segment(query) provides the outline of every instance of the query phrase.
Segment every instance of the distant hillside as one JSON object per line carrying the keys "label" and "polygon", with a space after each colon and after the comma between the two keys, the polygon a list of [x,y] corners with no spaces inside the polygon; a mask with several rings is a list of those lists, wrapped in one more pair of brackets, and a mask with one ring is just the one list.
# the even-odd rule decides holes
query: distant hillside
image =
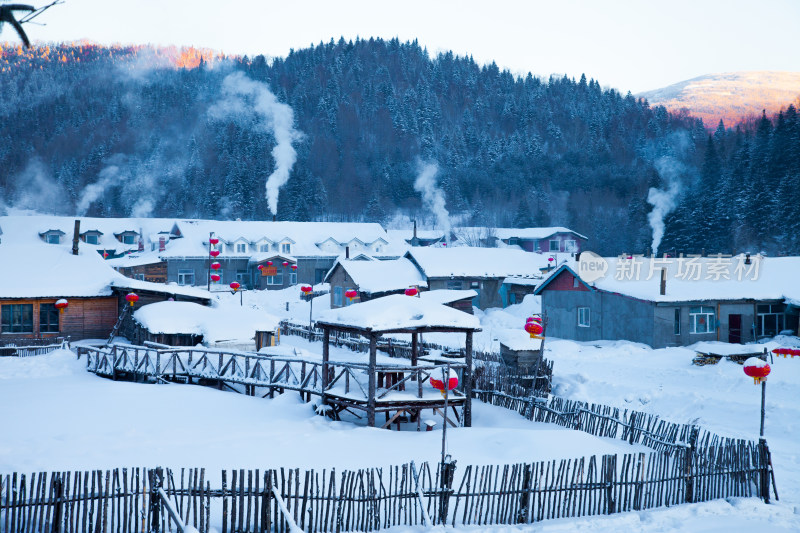
{"label": "distant hillside", "polygon": [[674,112],[686,108],[692,115],[702,118],[707,128],[715,128],[721,118],[727,126],[732,126],[743,120],[760,117],[763,109],[771,116],[792,103],[797,104],[797,100],[800,95],[800,72],[761,71],[716,74],[703,76],[671,85],[667,87],[641,93],[637,96],[645,97],[652,105],[662,105]]}
{"label": "distant hillside", "polygon": [[[211,51],[141,47],[104,47],[88,44],[21,48],[0,45],[0,204],[60,214],[271,220],[264,181],[291,160],[275,211],[280,220],[339,220],[384,222],[399,212],[427,225],[443,211],[424,204],[416,181],[424,162],[437,162],[439,195],[427,188],[427,198],[443,198],[446,209],[464,225],[498,227],[564,226],[588,236],[592,250],[604,254],[646,251],[663,231],[663,250],[724,252],[747,250],[800,252],[800,130],[800,120],[794,105],[777,117],[762,117],[737,130],[720,130],[710,137],[699,119],[612,90],[603,90],[599,81],[585,78],[516,76],[492,64],[482,66],[448,52],[432,58],[417,42],[342,39],[291,52],[286,58],[247,57],[220,59]],[[258,91],[259,100],[232,98],[231,91]],[[286,138],[292,138],[297,158],[286,150]],[[284,125],[293,124],[303,135],[289,135]],[[267,86],[275,96],[262,97]],[[271,126],[282,124],[279,136]]]}

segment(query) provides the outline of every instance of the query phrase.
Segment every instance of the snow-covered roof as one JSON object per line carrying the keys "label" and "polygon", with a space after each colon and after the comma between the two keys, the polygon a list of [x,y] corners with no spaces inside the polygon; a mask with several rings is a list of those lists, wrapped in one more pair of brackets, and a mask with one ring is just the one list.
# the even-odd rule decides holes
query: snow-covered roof
{"label": "snow-covered roof", "polygon": [[321,314],[317,320],[318,325],[331,325],[378,333],[398,330],[453,329],[464,331],[480,331],[481,327],[478,318],[455,309],[419,298],[395,294],[340,308],[332,309]]}
{"label": "snow-covered roof", "polygon": [[[648,258],[639,256],[605,258],[608,268],[604,277],[587,283],[590,287],[649,301],[664,302],[735,300],[786,300],[791,303],[800,303],[800,257],[772,257],[752,256],[750,265],[745,264],[745,255],[739,255],[734,257],[718,257]],[[661,268],[667,268],[666,290],[664,295],[660,294]],[[570,267],[574,272],[579,272],[573,261]]]}
{"label": "snow-covered roof", "polygon": [[[40,233],[53,230],[65,233],[58,246],[71,247],[71,237],[76,219],[80,221],[81,234],[94,230],[100,232],[97,245],[80,242],[80,248],[121,253],[138,250],[138,238],[134,244],[124,244],[114,236],[134,231],[142,236],[145,252],[158,251],[159,237],[166,241],[166,250],[157,254],[162,257],[198,257],[207,255],[209,234],[213,232],[221,243],[232,243],[223,250],[221,255],[248,257],[260,251],[260,244],[268,243],[272,252],[291,253],[294,257],[319,256],[334,257],[343,252],[346,246],[351,245],[351,253],[365,251],[385,257],[401,257],[408,246],[404,241],[390,238],[378,223],[227,221],[150,218],[113,218],[67,217],[40,215],[13,215],[0,217],[0,222],[5,232],[4,239],[12,239],[16,242],[41,241]],[[237,252],[233,243],[247,244],[244,252]],[[288,252],[283,251],[281,243],[291,247]]]}
{"label": "snow-covered roof", "polygon": [[419,293],[420,298],[426,301],[441,304],[447,304],[466,299],[471,299],[477,297],[478,293],[474,290],[470,289],[463,290],[441,289],[436,290],[424,291]]}
{"label": "snow-covered roof", "polygon": [[210,293],[201,289],[159,284],[127,278],[118,273],[98,254],[91,250],[79,249],[79,255],[72,255],[71,247],[55,246],[38,241],[22,244],[5,241],[0,244],[0,255],[4,260],[0,262],[0,298],[96,297],[113,295],[113,288],[157,292],[172,295],[179,295],[211,300]]}
{"label": "snow-covered roof", "polygon": [[532,350],[540,350],[542,340],[540,339],[531,338],[530,335],[521,328],[519,330],[505,329],[497,330],[495,334],[498,341],[510,349],[515,351]]}
{"label": "snow-covered roof", "polygon": [[[401,290],[412,286],[427,287],[427,282],[420,272],[412,262],[406,258],[402,258],[394,260],[374,261],[346,259],[338,260],[337,264],[344,269],[358,287],[360,291],[369,294]],[[324,281],[328,281],[331,274],[335,269],[335,264]]]}
{"label": "snow-covered roof", "polygon": [[278,327],[279,319],[260,310],[233,305],[218,307],[208,307],[189,302],[172,302],[168,301],[145,305],[136,310],[133,315],[133,319],[152,333],[203,335],[205,342],[214,342],[224,340],[251,340],[257,330],[270,331]]}
{"label": "snow-covered roof", "polygon": [[422,247],[410,249],[406,255],[418,264],[427,278],[458,277],[489,278],[505,278],[511,276],[531,276],[539,272],[539,269],[547,266],[548,256],[510,248],[482,248],[468,247],[438,248]]}
{"label": "snow-covered roof", "polygon": [[506,285],[536,286],[542,283],[544,276],[540,273],[535,275],[527,276],[511,276],[507,277],[503,280],[503,284]]}
{"label": "snow-covered roof", "polygon": [[497,238],[506,240],[512,238],[516,238],[530,240],[536,240],[545,239],[556,234],[563,233],[568,233],[585,240],[588,240],[586,236],[580,234],[568,228],[562,227],[546,227],[524,228],[494,228],[472,227],[460,227],[453,230],[456,235],[463,233],[477,235],[495,236]]}

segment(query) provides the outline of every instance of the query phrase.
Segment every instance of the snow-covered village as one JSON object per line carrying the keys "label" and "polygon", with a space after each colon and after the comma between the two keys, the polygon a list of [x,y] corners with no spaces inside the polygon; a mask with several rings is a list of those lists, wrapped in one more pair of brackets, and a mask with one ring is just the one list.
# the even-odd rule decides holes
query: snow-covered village
{"label": "snow-covered village", "polygon": [[[800,61],[791,42],[800,7],[777,0],[752,8],[715,0],[691,17],[692,2],[679,0],[672,13],[644,4],[602,2],[396,3],[329,3],[311,0],[281,6],[247,0],[230,11],[210,2],[114,5],[94,0],[61,0],[34,5],[0,4],[0,533],[502,532],[800,532]],[[676,43],[677,24],[698,39]],[[730,39],[765,27],[741,42]]]}

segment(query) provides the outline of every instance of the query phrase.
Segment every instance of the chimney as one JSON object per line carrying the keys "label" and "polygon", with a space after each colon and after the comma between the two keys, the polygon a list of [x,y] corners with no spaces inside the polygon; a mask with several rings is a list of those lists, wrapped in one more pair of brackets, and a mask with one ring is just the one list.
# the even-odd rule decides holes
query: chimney
{"label": "chimney", "polygon": [[417,239],[417,227],[416,220],[414,220],[413,223],[413,240],[416,241]]}
{"label": "chimney", "polygon": [[346,246],[345,249],[345,258],[348,259],[349,259],[349,246]]}
{"label": "chimney", "polygon": [[580,260],[581,252],[577,252],[575,255],[575,260],[576,262],[580,262]]}
{"label": "chimney", "polygon": [[276,220],[276,214],[273,214],[272,219],[273,222],[277,221]]}
{"label": "chimney", "polygon": [[78,255],[79,242],[80,230],[80,220],[76,219],[74,223],[74,233],[73,238],[72,255]]}
{"label": "chimney", "polygon": [[138,251],[140,252],[144,252],[143,230],[141,227],[140,229],[138,243]]}
{"label": "chimney", "polygon": [[751,263],[750,253],[747,253],[745,258],[745,262],[743,262],[747,265],[750,265]]}
{"label": "chimney", "polygon": [[660,293],[663,297],[666,293],[667,269],[662,267],[661,272]]}
{"label": "chimney", "polygon": [[157,251],[161,252],[165,251],[166,239],[164,236],[159,236],[159,250]]}

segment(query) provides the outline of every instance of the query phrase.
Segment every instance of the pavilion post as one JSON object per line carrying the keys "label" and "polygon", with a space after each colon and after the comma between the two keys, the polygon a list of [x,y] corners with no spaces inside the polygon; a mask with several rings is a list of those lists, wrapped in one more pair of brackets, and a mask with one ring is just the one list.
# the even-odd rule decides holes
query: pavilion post
{"label": "pavilion post", "polygon": [[[416,333],[412,333],[411,360],[411,364],[414,368],[418,366],[418,334]],[[422,381],[420,377],[419,371],[416,371],[415,380],[417,381],[418,391],[418,397],[422,399]]]}
{"label": "pavilion post", "polygon": [[375,427],[376,395],[377,378],[376,373],[376,354],[377,338],[374,333],[369,333],[369,360],[368,373],[369,383],[368,387],[367,424],[370,427]]}
{"label": "pavilion post", "polygon": [[464,380],[464,393],[466,397],[463,414],[464,422],[464,427],[471,427],[472,417],[471,407],[473,382],[472,373],[473,331],[466,331],[465,352],[465,363],[466,367],[463,372]]}
{"label": "pavilion post", "polygon": [[328,364],[329,360],[330,330],[327,326],[323,326],[323,336],[322,361],[321,384],[321,388],[322,392],[321,397],[321,401],[322,405],[327,405],[327,399],[326,390],[328,386],[329,380]]}

